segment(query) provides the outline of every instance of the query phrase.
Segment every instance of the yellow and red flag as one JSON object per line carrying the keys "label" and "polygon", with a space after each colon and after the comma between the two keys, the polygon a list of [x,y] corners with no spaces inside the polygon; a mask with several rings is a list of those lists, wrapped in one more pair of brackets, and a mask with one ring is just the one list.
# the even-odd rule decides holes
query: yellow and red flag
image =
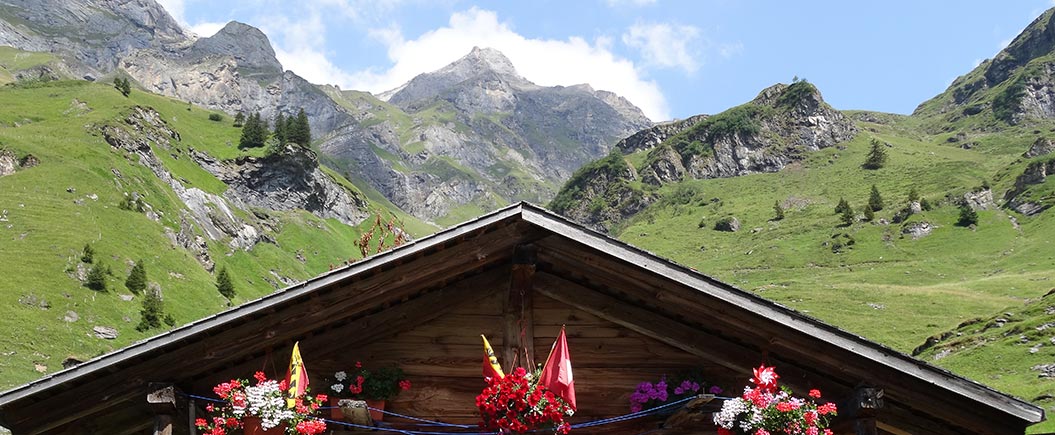
{"label": "yellow and red flag", "polygon": [[484,351],[484,355],[482,367],[483,367],[483,376],[486,378],[493,378],[500,379],[504,377],[504,373],[501,368],[491,346],[485,336],[481,333],[481,338],[483,339]]}
{"label": "yellow and red flag", "polygon": [[296,398],[304,395],[309,384],[309,380],[307,372],[299,350],[299,341],[293,347],[290,363],[285,380],[288,386],[287,395],[287,405],[290,409],[296,406]]}
{"label": "yellow and red flag", "polygon": [[571,361],[564,327],[562,327],[539,378],[539,385],[546,387],[556,395],[562,398],[573,410],[577,409]]}

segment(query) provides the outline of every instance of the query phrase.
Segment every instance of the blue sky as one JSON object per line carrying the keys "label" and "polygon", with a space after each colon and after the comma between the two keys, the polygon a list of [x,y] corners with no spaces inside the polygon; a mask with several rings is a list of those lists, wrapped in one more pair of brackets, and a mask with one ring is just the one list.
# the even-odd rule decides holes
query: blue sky
{"label": "blue sky", "polygon": [[504,51],[525,78],[544,85],[590,83],[594,88],[615,91],[643,109],[655,121],[702,113],[716,113],[749,100],[765,87],[798,76],[816,84],[833,107],[909,113],[921,102],[941,92],[956,77],[969,71],[982,60],[993,56],[1044,10],[1053,6],[1052,0],[980,1],[847,1],[621,0],[507,1],[413,0],[226,0],[159,0],[183,25],[205,37],[232,19],[259,27],[269,36],[283,65],[312,81],[378,93],[397,86],[417,74],[437,69],[466,54],[474,46],[489,46]]}

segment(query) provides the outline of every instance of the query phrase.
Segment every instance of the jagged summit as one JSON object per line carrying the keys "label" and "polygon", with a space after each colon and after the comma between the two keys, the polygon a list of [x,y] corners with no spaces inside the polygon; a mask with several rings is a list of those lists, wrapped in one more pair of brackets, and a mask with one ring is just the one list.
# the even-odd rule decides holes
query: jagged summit
{"label": "jagged summit", "polygon": [[383,99],[387,96],[387,101],[405,109],[414,109],[422,107],[438,97],[466,89],[478,88],[487,91],[487,98],[470,103],[482,105],[475,108],[485,111],[498,111],[508,109],[513,92],[537,87],[516,73],[516,69],[506,56],[496,49],[474,47],[469,54],[436,71],[420,74],[401,87],[382,94]]}
{"label": "jagged summit", "polygon": [[278,61],[268,37],[256,27],[236,21],[231,21],[213,36],[199,39],[194,44],[192,49],[202,54],[229,55],[239,60],[239,67],[264,70],[268,72],[282,72],[282,66]]}

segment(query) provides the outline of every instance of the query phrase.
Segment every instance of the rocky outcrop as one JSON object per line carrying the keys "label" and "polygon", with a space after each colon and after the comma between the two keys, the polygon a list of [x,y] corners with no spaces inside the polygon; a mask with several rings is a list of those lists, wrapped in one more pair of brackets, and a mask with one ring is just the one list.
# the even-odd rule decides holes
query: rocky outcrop
{"label": "rocky outcrop", "polygon": [[1026,158],[1032,158],[1050,154],[1050,153],[1055,152],[1055,142],[1053,142],[1047,138],[1038,138],[1022,156]]}
{"label": "rocky outcrop", "polygon": [[17,156],[9,150],[4,149],[0,149],[0,177],[13,174],[19,167]]}
{"label": "rocky outcrop", "polygon": [[262,158],[244,156],[231,161],[219,161],[200,153],[193,153],[194,159],[203,167],[229,186],[225,196],[236,203],[272,210],[290,210],[303,209],[324,218],[333,218],[353,227],[368,218],[367,203],[363,196],[340,185],[322,171],[313,152],[298,145],[288,143],[282,151]]}
{"label": "rocky outcrop", "polygon": [[[232,249],[249,249],[257,243],[261,233],[253,226],[243,221],[236,216],[226,200],[219,196],[196,188],[186,188],[180,180],[172,176],[153,150],[154,146],[164,149],[170,148],[173,141],[180,141],[180,134],[169,127],[157,112],[150,108],[137,106],[123,120],[124,124],[105,124],[97,127],[104,140],[113,147],[128,152],[137,157],[139,164],[149,168],[158,179],[169,185],[187,208],[188,214],[183,218],[192,222],[211,240],[222,240],[230,237],[229,244]],[[189,229],[181,229],[187,243],[180,244],[188,248],[205,243],[190,243],[193,237]],[[211,261],[202,261],[203,266],[211,267]]]}
{"label": "rocky outcrop", "polygon": [[[679,122],[656,126],[639,132],[620,142],[617,149],[634,152],[651,148],[641,167],[635,170],[619,155],[617,160],[611,155],[586,167],[566,183],[549,207],[560,213],[596,228],[603,228],[641,210],[652,201],[651,196],[632,186],[634,181],[656,186],[692,179],[730,177],[762,172],[775,172],[802,158],[805,153],[829,147],[853,139],[858,129],[852,121],[825,103],[816,87],[802,80],[791,85],[778,84],[763,90],[753,101],[713,116],[703,115]],[[605,187],[614,182],[616,187]]]}
{"label": "rocky outcrop", "polygon": [[639,170],[645,183],[657,185],[679,181],[687,177],[697,179],[729,177],[764,172],[774,172],[799,159],[804,152],[822,149],[853,138],[857,132],[856,124],[826,104],[814,86],[806,82],[798,82],[791,85],[778,84],[764,90],[751,102],[703,120],[681,133],[667,144],[650,152],[646,165]]}
{"label": "rocky outcrop", "polygon": [[1049,176],[1055,174],[1055,158],[1047,161],[1036,161],[1029,164],[1020,176],[1016,178],[1013,188],[1006,193],[1004,198],[1006,206],[1025,215],[1030,216],[1038,214],[1052,206],[1052,198],[1033,198],[1029,193],[1031,186],[1038,185],[1046,182]]}
{"label": "rocky outcrop", "polygon": [[918,239],[930,235],[934,228],[933,225],[925,221],[918,222],[913,222],[905,225],[901,231],[903,235],[908,235],[914,239]]}
{"label": "rocky outcrop", "polygon": [[709,115],[703,114],[690,117],[685,119],[659,123],[649,128],[644,129],[633,134],[618,142],[615,146],[624,154],[629,154],[640,151],[651,150],[669,138],[690,128],[709,117]]}

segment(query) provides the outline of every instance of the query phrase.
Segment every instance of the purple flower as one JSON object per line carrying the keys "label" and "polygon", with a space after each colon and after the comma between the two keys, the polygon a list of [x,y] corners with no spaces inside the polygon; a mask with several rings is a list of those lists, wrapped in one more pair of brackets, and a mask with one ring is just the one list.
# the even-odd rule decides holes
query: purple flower
{"label": "purple flower", "polygon": [[721,388],[717,386],[713,386],[708,389],[709,394],[720,394],[723,392],[722,388]]}

